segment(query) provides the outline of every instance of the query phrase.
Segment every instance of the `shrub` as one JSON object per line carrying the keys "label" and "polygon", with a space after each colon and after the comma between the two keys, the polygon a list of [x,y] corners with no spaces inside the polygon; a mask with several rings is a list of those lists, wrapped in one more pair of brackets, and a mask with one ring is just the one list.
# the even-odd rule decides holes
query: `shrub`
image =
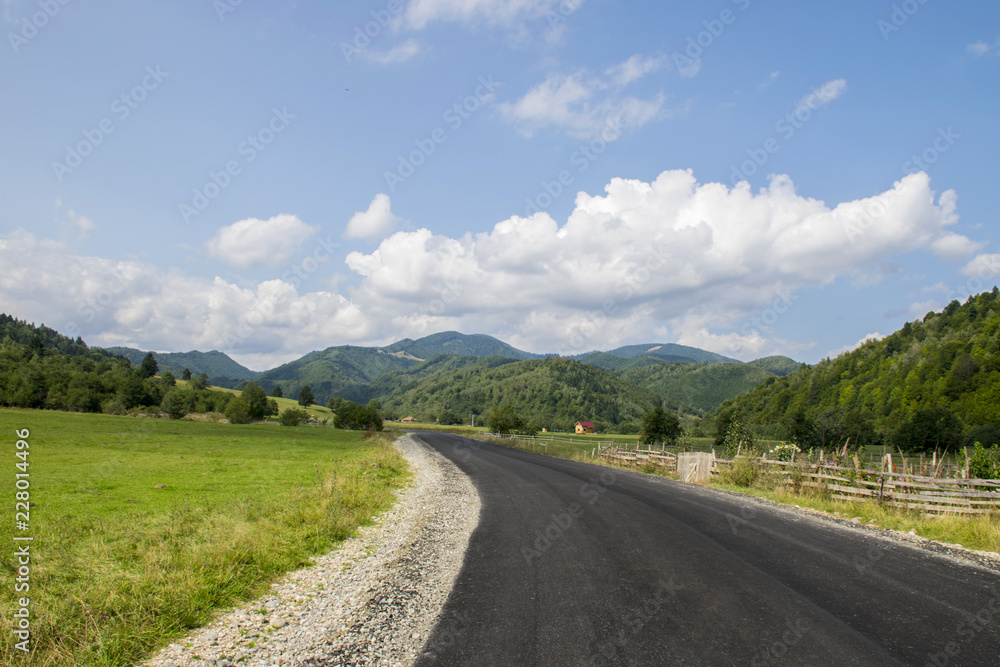
{"label": "shrub", "polygon": [[749,457],[740,456],[727,468],[721,471],[720,476],[721,480],[727,484],[743,487],[751,487],[760,479],[761,475],[760,465],[756,460]]}
{"label": "shrub", "polygon": [[288,408],[281,412],[279,418],[280,424],[284,426],[297,426],[309,420],[309,414],[304,410],[292,407],[294,408]]}
{"label": "shrub", "polygon": [[252,421],[247,404],[241,397],[234,397],[225,407],[224,413],[229,422],[235,424],[248,424]]}

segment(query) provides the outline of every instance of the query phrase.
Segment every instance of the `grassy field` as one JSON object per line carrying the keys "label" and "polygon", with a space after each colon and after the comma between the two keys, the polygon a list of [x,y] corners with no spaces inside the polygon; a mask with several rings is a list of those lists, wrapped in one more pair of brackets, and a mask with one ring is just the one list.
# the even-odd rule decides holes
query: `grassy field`
{"label": "grassy field", "polygon": [[[315,404],[304,409],[313,417],[320,420],[326,419],[331,421],[333,417],[333,412],[327,407]],[[276,402],[281,412],[288,408],[294,408],[303,409],[298,403],[297,399],[285,398],[277,398],[268,396]],[[212,390],[229,393],[237,396],[241,394],[241,390],[212,386],[207,387]],[[183,387],[189,384],[186,380],[176,380],[177,386]]]}
{"label": "grassy field", "polygon": [[[391,436],[365,441],[364,434],[325,428],[290,428],[273,425],[237,425],[24,410],[0,409],[5,494],[10,515],[0,525],[0,560],[8,574],[0,591],[0,615],[4,628],[0,642],[0,664],[24,664],[23,654],[13,646],[17,638],[11,632],[18,597],[30,596],[32,665],[129,665],[164,643],[209,620],[215,609],[260,595],[274,579],[308,564],[309,556],[326,552],[395,501],[392,491],[407,479],[405,462],[391,444]],[[16,430],[29,429],[30,517],[28,531],[15,530]],[[19,566],[14,556],[14,535],[30,535],[30,593],[15,593],[13,579]]]}

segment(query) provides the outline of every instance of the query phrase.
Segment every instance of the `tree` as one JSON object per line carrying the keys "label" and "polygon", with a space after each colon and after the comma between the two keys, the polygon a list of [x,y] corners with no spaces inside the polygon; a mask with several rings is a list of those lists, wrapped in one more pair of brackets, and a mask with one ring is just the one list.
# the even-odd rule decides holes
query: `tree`
{"label": "tree", "polygon": [[265,416],[274,416],[279,414],[279,407],[277,403],[274,399],[268,399],[266,405]]}
{"label": "tree", "polygon": [[917,410],[909,420],[901,425],[893,435],[891,444],[904,451],[929,451],[950,449],[955,450],[961,442],[961,423],[955,414],[946,408],[939,407]]}
{"label": "tree", "polygon": [[508,434],[529,435],[533,434],[534,429],[529,426],[525,420],[512,405],[507,404],[502,406],[492,406],[487,422],[490,432],[496,434]]}
{"label": "tree", "polygon": [[247,406],[248,412],[250,419],[255,421],[263,419],[267,411],[267,396],[263,389],[251,380],[244,387],[241,393],[241,397]]}
{"label": "tree", "polygon": [[668,413],[658,406],[645,413],[642,422],[640,441],[645,444],[664,444],[673,445],[683,433],[679,420],[675,415]]}
{"label": "tree", "polygon": [[224,413],[228,420],[233,424],[249,424],[252,420],[249,413],[249,409],[245,401],[240,397],[234,397],[226,406]]}
{"label": "tree", "polygon": [[438,416],[438,423],[442,425],[461,425],[463,422],[461,416],[445,408]]}
{"label": "tree", "polygon": [[191,406],[191,396],[183,390],[174,388],[165,395],[161,404],[161,409],[172,419],[181,419],[190,412]]}
{"label": "tree", "polygon": [[168,370],[163,373],[161,377],[162,381],[165,386],[172,387],[176,386],[176,379],[174,375]]}
{"label": "tree", "polygon": [[192,377],[192,373],[189,368],[185,368],[182,373],[182,380],[186,381],[190,381]]}
{"label": "tree", "polygon": [[299,405],[303,407],[308,407],[315,403],[315,397],[309,385],[304,385],[299,393],[298,400]]}
{"label": "tree", "polygon": [[140,377],[144,379],[154,377],[158,370],[158,364],[152,352],[148,352],[141,363],[138,371]]}
{"label": "tree", "polygon": [[202,390],[207,388],[209,378],[207,374],[203,372],[196,377],[190,380],[191,387],[196,390]]}
{"label": "tree", "polygon": [[279,420],[280,424],[284,426],[297,426],[309,420],[309,413],[299,408],[292,407],[286,409],[280,413]]}
{"label": "tree", "polygon": [[731,418],[723,443],[725,455],[729,458],[735,458],[738,454],[749,455],[755,453],[757,448],[755,440],[752,434],[739,418],[735,416]]}
{"label": "tree", "polygon": [[276,385],[272,390],[271,395],[272,397],[277,398],[283,397],[283,391],[280,385]]}
{"label": "tree", "polygon": [[370,406],[362,406],[351,401],[342,401],[339,406],[334,417],[334,426],[341,429],[360,430],[372,430],[381,431],[384,425],[379,412]]}

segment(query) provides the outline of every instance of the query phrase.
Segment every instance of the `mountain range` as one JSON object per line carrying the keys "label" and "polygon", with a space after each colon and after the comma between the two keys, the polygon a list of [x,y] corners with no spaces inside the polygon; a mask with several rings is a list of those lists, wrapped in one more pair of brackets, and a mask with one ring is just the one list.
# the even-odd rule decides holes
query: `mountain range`
{"label": "mountain range", "polygon": [[[556,413],[612,423],[634,420],[640,408],[659,401],[697,414],[712,411],[723,401],[752,389],[769,377],[779,377],[801,366],[787,357],[773,357],[747,363],[693,347],[669,343],[653,343],[624,346],[605,352],[597,351],[559,359],[581,368],[574,374],[566,372],[567,366],[554,363],[554,356],[526,352],[488,335],[441,332],[414,340],[408,338],[383,347],[337,346],[314,352],[261,373],[247,369],[220,352],[153,353],[161,368],[179,376],[185,368],[196,374],[207,373],[211,384],[236,389],[252,379],[270,393],[279,385],[285,396],[295,396],[307,384],[321,404],[336,396],[364,404],[375,397],[392,410],[425,416],[448,410],[469,416],[489,409],[489,400],[513,402],[543,421]],[[138,365],[145,355],[144,351],[128,348],[109,348]],[[546,398],[542,407],[531,407],[543,395],[574,396],[550,405]],[[630,405],[595,398],[602,393],[608,396],[631,396]],[[507,387],[483,391],[487,377]],[[590,390],[580,393],[580,387],[568,384],[570,376],[576,381],[589,383]]]}

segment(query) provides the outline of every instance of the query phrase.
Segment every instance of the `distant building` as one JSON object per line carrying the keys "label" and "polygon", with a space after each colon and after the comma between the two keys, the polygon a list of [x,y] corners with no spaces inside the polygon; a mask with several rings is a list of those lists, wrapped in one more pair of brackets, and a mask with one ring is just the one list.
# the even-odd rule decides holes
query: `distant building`
{"label": "distant building", "polygon": [[595,433],[596,427],[590,422],[584,421],[580,421],[575,424],[575,430],[576,434],[580,434]]}
{"label": "distant building", "polygon": [[408,416],[404,418],[401,421],[405,423],[413,423],[417,422],[417,419],[412,416]]}

